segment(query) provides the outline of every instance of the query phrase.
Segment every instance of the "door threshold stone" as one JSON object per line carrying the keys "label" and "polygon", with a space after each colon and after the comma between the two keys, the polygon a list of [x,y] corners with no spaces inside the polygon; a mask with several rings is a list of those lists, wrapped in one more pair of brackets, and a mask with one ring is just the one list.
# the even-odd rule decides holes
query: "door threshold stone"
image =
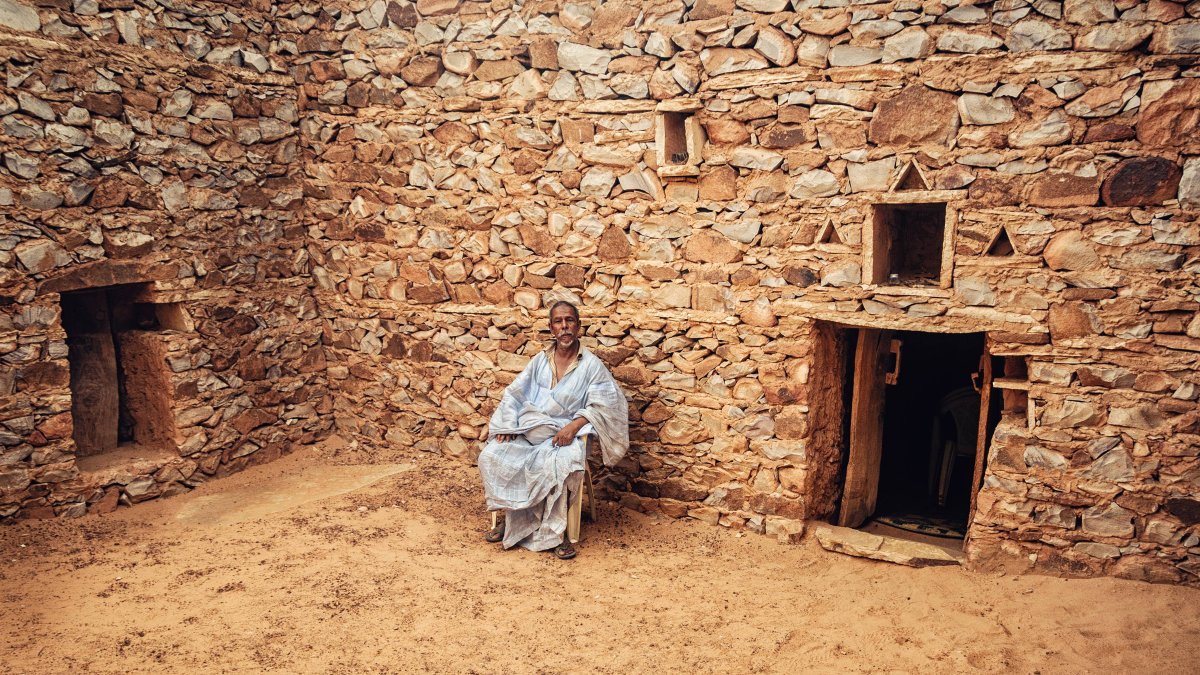
{"label": "door threshold stone", "polygon": [[826,525],[816,527],[814,533],[819,544],[827,550],[852,556],[884,561],[915,567],[943,566],[960,564],[961,558],[942,548],[935,545],[873,534],[849,528]]}

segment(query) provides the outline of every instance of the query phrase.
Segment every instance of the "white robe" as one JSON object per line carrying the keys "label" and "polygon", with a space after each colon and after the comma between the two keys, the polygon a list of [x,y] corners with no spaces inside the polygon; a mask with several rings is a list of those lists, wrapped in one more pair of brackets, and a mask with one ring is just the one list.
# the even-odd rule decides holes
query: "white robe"
{"label": "white robe", "polygon": [[[563,542],[569,491],[578,490],[585,465],[585,436],[597,434],[604,464],[613,467],[628,450],[628,404],[622,391],[603,363],[589,351],[580,347],[580,363],[553,386],[553,365],[545,352],[538,353],[503,393],[502,400],[491,418],[488,442],[477,459],[489,510],[507,510],[503,547],[519,545],[532,550],[547,550]],[[556,433],[578,416],[587,420],[570,445],[554,447],[551,440]],[[512,442],[498,442],[496,435],[518,435]]]}

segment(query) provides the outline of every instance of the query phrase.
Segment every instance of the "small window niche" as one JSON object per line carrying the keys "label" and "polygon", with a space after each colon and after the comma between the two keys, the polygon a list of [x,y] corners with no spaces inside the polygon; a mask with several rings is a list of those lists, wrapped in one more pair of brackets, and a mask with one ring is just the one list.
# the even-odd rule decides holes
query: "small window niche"
{"label": "small window niche", "polygon": [[694,98],[660,102],[656,110],[656,158],[660,177],[687,177],[698,176],[705,138],[703,128],[694,113],[700,109],[699,101]]}
{"label": "small window niche", "polygon": [[1026,417],[1028,425],[1032,430],[1032,409],[1029,396],[1030,386],[1028,375],[1028,366],[1026,358],[1021,356],[1004,356],[999,367],[993,366],[994,372],[1001,372],[1002,376],[993,378],[993,387],[1000,391],[1002,399],[1002,410],[1004,415],[1019,417]]}
{"label": "small window niche", "polygon": [[146,284],[130,284],[61,292],[62,321],[67,337],[72,415],[77,456],[82,458],[101,455],[125,446],[156,448],[174,447],[175,430],[170,384],[165,361],[165,349],[159,331],[186,326],[190,321],[182,307],[139,301],[147,291]]}
{"label": "small window niche", "polygon": [[930,190],[918,165],[910,163],[893,184],[890,191],[881,195],[864,223],[863,256],[864,284],[915,288],[951,288],[956,212],[952,203],[963,199],[962,190]]}

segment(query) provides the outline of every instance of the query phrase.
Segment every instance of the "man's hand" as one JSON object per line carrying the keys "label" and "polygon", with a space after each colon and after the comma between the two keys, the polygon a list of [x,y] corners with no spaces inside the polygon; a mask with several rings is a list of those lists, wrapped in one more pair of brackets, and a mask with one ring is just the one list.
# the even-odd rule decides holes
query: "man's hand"
{"label": "man's hand", "polygon": [[552,444],[556,447],[560,447],[568,445],[572,442],[579,431],[588,421],[581,417],[573,420],[562,428],[553,438]]}
{"label": "man's hand", "polygon": [[497,434],[496,439],[497,441],[506,443],[512,441],[516,439],[516,434]]}

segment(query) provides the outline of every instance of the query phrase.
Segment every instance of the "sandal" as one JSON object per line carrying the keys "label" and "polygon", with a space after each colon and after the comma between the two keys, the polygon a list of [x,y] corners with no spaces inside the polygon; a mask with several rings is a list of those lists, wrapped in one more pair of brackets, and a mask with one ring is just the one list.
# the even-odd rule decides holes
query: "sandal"
{"label": "sandal", "polygon": [[552,550],[556,557],[561,560],[569,560],[577,556],[577,551],[568,539],[564,538],[563,542]]}
{"label": "sandal", "polygon": [[485,541],[489,543],[497,543],[503,541],[505,530],[505,519],[500,519],[494,527],[485,533]]}

